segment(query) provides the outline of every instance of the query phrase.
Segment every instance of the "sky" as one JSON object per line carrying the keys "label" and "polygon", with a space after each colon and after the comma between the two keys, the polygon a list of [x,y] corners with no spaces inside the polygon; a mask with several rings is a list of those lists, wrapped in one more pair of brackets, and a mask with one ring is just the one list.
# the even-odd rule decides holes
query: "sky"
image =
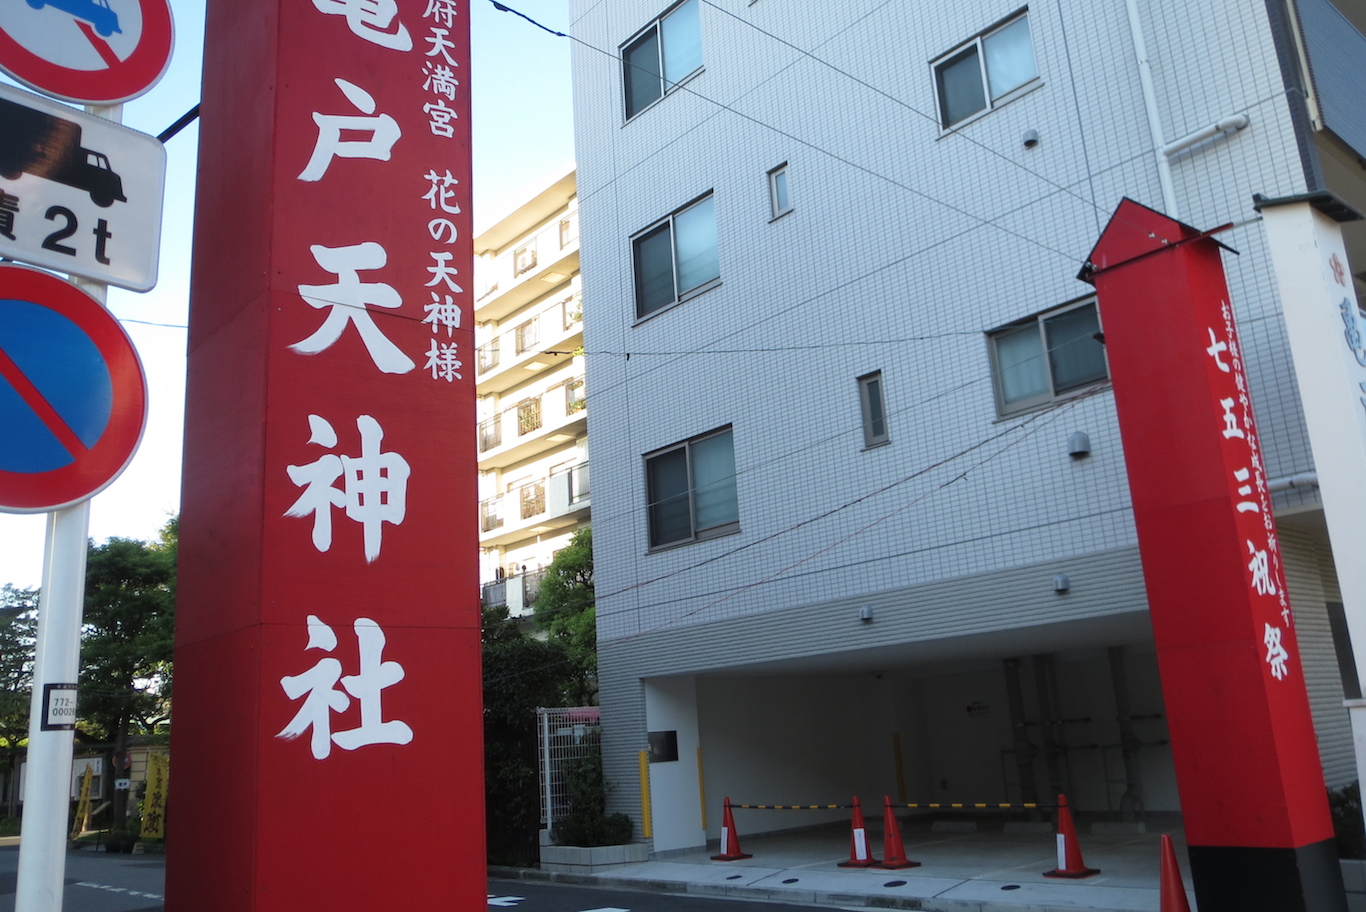
{"label": "sky", "polygon": [[[167,141],[167,172],[158,285],[143,294],[110,288],[108,306],[128,332],[142,360],[149,390],[148,420],[138,452],[122,475],[91,501],[90,537],[97,542],[116,537],[152,540],[167,520],[178,512],[186,362],[185,352],[198,128],[194,124]],[[490,0],[471,0],[472,58],[468,78],[472,105],[475,229],[488,225],[573,167],[572,121],[570,106],[569,41],[549,35],[519,17],[496,10]],[[175,46],[168,72],[150,92],[123,105],[123,124],[156,136],[199,101],[205,0],[170,0],[175,26]],[[24,588],[40,586],[47,515],[0,514],[0,582]],[[568,31],[567,0],[516,0],[507,4],[558,31]]]}

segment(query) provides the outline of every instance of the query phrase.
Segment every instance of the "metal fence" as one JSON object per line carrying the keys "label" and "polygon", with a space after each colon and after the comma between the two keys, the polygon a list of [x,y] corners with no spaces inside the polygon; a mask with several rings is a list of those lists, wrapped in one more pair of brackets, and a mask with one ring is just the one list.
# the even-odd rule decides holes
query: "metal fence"
{"label": "metal fence", "polygon": [[600,750],[600,712],[598,707],[575,707],[571,708],[537,708],[541,826],[546,829],[553,827],[554,821],[566,812],[568,803],[566,775],[575,762],[597,756]]}

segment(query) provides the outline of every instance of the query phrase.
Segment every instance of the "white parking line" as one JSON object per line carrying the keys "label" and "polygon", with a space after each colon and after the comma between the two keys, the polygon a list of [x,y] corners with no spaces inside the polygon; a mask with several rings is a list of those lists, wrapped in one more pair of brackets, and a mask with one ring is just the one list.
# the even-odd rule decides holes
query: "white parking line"
{"label": "white parking line", "polygon": [[164,896],[160,894],[156,894],[138,891],[127,888],[89,882],[76,882],[74,886],[103,890],[107,892],[124,894],[133,897],[138,897],[156,900],[164,900]]}

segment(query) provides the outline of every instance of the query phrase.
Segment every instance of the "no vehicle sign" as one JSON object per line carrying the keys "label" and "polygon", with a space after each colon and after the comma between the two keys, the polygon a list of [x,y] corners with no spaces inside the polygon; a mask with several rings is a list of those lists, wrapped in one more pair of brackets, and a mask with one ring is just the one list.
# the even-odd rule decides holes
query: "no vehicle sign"
{"label": "no vehicle sign", "polygon": [[160,79],[169,63],[174,36],[168,0],[5,0],[0,3],[0,67],[16,79],[36,89],[59,98],[83,104],[113,104],[142,95]]}
{"label": "no vehicle sign", "polygon": [[153,137],[12,87],[0,85],[0,255],[137,291],[149,290],[156,284],[166,156],[164,146]]}
{"label": "no vehicle sign", "polygon": [[146,416],[146,386],[141,364],[124,330],[102,305],[76,287],[49,274],[19,266],[0,266],[0,429],[0,511],[21,514],[61,509],[89,498],[112,482],[131,460],[141,436]]}

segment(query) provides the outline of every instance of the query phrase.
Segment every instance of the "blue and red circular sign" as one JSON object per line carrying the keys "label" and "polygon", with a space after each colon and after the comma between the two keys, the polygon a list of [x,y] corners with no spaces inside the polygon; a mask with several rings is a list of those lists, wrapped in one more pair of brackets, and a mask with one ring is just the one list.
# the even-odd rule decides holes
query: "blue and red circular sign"
{"label": "blue and red circular sign", "polygon": [[126,101],[145,93],[160,79],[169,64],[173,43],[173,24],[168,0],[5,0],[0,3],[0,69],[34,89],[71,102],[103,105]]}
{"label": "blue and red circular sign", "polygon": [[102,305],[78,288],[49,274],[28,267],[0,266],[0,429],[0,511],[18,513],[45,512],[71,506],[97,494],[122,472],[137,449],[146,420],[147,392],[141,363],[124,329]]}

